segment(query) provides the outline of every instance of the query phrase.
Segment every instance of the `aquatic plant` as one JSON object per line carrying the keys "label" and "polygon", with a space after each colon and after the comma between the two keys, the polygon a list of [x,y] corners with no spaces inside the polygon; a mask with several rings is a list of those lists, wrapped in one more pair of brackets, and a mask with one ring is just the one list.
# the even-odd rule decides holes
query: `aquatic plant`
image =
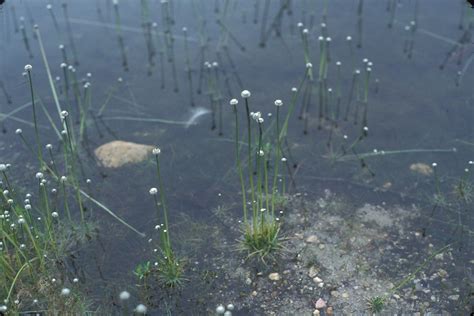
{"label": "aquatic plant", "polygon": [[[270,142],[264,147],[264,130],[263,126],[264,120],[260,112],[250,112],[248,100],[252,94],[247,90],[243,90],[241,95],[245,102],[245,112],[247,116],[247,150],[248,158],[246,162],[248,171],[248,181],[250,185],[250,193],[251,219],[248,215],[246,193],[246,182],[244,178],[243,163],[240,153],[239,139],[238,100],[234,99],[230,101],[235,117],[235,150],[236,162],[242,194],[243,224],[243,236],[240,242],[241,250],[246,251],[248,258],[257,257],[263,261],[269,256],[273,255],[281,249],[280,224],[279,219],[275,214],[275,209],[277,205],[277,197],[280,197],[278,188],[279,170],[279,165],[282,159],[281,146],[280,109],[283,104],[281,100],[274,101],[277,111],[274,138],[275,150],[273,179],[270,179],[268,171],[271,151]],[[255,145],[252,142],[252,132],[257,129]],[[256,122],[256,128],[252,127],[251,121]],[[254,160],[256,165],[255,171],[253,167]]]}
{"label": "aquatic plant", "polygon": [[[152,150],[156,161],[159,189],[153,187],[149,191],[150,195],[154,198],[158,221],[162,220],[164,222],[156,225],[155,228],[159,233],[159,251],[156,263],[156,268],[158,280],[162,285],[172,288],[180,287],[184,281],[183,272],[183,260],[176,255],[172,247],[169,230],[168,217],[168,212],[163,182],[162,180],[160,168],[160,161],[159,157],[161,153],[161,148],[156,148]],[[159,200],[157,196],[159,193]]]}

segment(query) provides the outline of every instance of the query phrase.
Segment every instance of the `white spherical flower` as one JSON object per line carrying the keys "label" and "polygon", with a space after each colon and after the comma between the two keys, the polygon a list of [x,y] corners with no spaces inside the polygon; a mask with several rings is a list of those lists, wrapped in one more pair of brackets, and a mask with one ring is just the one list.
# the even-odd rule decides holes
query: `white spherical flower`
{"label": "white spherical flower", "polygon": [[220,315],[223,315],[225,312],[225,307],[222,305],[218,305],[216,308],[216,313]]}
{"label": "white spherical flower", "polygon": [[19,135],[20,134],[22,134],[22,129],[18,128],[19,129],[16,129],[15,133]]}
{"label": "white spherical flower", "polygon": [[432,162],[432,167],[435,168],[437,167],[437,163],[435,161],[433,164]]}
{"label": "white spherical flower", "polygon": [[61,291],[61,295],[63,296],[67,296],[70,295],[71,292],[69,288],[63,288]]}
{"label": "white spherical flower", "polygon": [[331,37],[327,37],[326,40],[326,42],[331,42],[332,41]]}
{"label": "white spherical flower", "polygon": [[366,133],[369,129],[367,126],[364,126],[363,129]]}
{"label": "white spherical flower", "polygon": [[219,64],[217,64],[219,63],[214,61],[212,64],[213,67],[218,67]]}
{"label": "white spherical flower", "polygon": [[226,311],[224,314],[224,316],[232,316],[232,312],[230,311]]}
{"label": "white spherical flower", "polygon": [[227,305],[227,310],[232,311],[233,311],[235,307],[233,307],[235,306],[231,303]]}
{"label": "white spherical flower", "polygon": [[21,225],[25,223],[26,222],[24,218],[19,218],[17,222],[18,222],[19,225]]}
{"label": "white spherical flower", "polygon": [[63,44],[61,44],[57,47],[61,50],[63,50],[65,48]]}
{"label": "white spherical flower", "polygon": [[31,210],[32,206],[29,204],[27,204],[24,206],[25,210]]}
{"label": "white spherical flower", "polygon": [[295,87],[293,87],[292,86],[291,91],[295,93],[296,92],[299,90]]}
{"label": "white spherical flower", "polygon": [[6,305],[1,305],[0,308],[0,312],[6,312],[8,309]]}
{"label": "white spherical flower", "polygon": [[182,30],[183,32],[187,32],[187,27],[183,27]]}
{"label": "white spherical flower", "polygon": [[64,119],[70,114],[66,111],[61,111],[60,115],[62,119]]}
{"label": "white spherical flower", "polygon": [[32,69],[32,65],[28,64],[24,66],[24,70],[27,71],[31,71]]}
{"label": "white spherical flower", "polygon": [[58,218],[59,216],[60,215],[56,212],[52,212],[51,216],[54,218]]}
{"label": "white spherical flower", "polygon": [[249,98],[251,95],[250,91],[246,90],[243,90],[241,93],[241,97],[244,98]]}
{"label": "white spherical flower", "polygon": [[351,36],[347,36],[346,39],[347,41],[351,41],[352,39],[352,37]]}
{"label": "white spherical flower", "polygon": [[287,160],[287,158],[283,157],[281,159],[282,162],[286,162]]}
{"label": "white spherical flower", "polygon": [[275,106],[280,107],[284,104],[283,103],[280,99],[278,99],[274,101]]}
{"label": "white spherical flower", "polygon": [[159,155],[161,153],[161,149],[157,147],[153,149],[152,152],[154,155]]}
{"label": "white spherical flower", "polygon": [[308,69],[313,67],[312,63],[306,63],[306,68],[308,68]]}
{"label": "white spherical flower", "polygon": [[260,150],[256,153],[261,157],[265,156],[264,155],[264,151],[262,150]]}
{"label": "white spherical flower", "polygon": [[302,22],[298,22],[297,25],[298,28],[302,28],[303,27],[303,23]]}
{"label": "white spherical flower", "polygon": [[319,36],[318,39],[320,41],[324,41],[324,37],[323,36]]}
{"label": "white spherical flower", "polygon": [[265,121],[264,120],[261,116],[260,119],[259,117],[257,121],[260,125],[261,124]]}
{"label": "white spherical flower", "polygon": [[119,295],[120,300],[124,301],[129,299],[130,297],[130,293],[127,291],[122,291]]}
{"label": "white spherical flower", "polygon": [[35,176],[37,179],[42,179],[44,176],[44,174],[40,172],[37,172]]}
{"label": "white spherical flower", "polygon": [[73,281],[73,283],[78,283],[79,281],[79,279],[78,278],[74,278]]}
{"label": "white spherical flower", "polygon": [[304,34],[308,34],[309,32],[310,31],[306,28],[302,30],[303,35]]}
{"label": "white spherical flower", "polygon": [[238,100],[236,99],[231,99],[229,102],[230,105],[234,106],[238,104]]}
{"label": "white spherical flower", "polygon": [[355,72],[355,74],[359,75],[360,74],[360,70],[358,69],[356,69]]}
{"label": "white spherical flower", "polygon": [[61,63],[60,66],[62,68],[66,68],[68,65],[65,63]]}
{"label": "white spherical flower", "polygon": [[52,9],[52,5],[51,4],[47,4],[46,7],[49,11],[50,10]]}
{"label": "white spherical flower", "polygon": [[158,189],[154,187],[149,190],[150,195],[156,195],[158,193]]}
{"label": "white spherical flower", "polygon": [[341,66],[343,64],[339,61],[337,61],[336,64],[337,66]]}
{"label": "white spherical flower", "polygon": [[0,164],[0,171],[6,171],[7,167],[5,164]]}
{"label": "white spherical flower", "polygon": [[141,304],[140,304],[136,306],[135,311],[137,313],[142,314],[146,314],[147,312],[147,307],[145,305]]}

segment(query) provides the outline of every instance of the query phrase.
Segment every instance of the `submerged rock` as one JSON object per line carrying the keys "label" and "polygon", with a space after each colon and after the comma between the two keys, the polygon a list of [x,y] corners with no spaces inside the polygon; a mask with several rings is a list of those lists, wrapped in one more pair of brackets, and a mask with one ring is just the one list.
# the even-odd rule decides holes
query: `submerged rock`
{"label": "submerged rock", "polygon": [[117,168],[121,167],[126,164],[133,163],[137,163],[145,160],[149,155],[154,147],[154,146],[147,145],[117,140],[104,144],[97,148],[96,148],[94,152],[97,158],[104,167],[111,168]]}
{"label": "submerged rock", "polygon": [[410,165],[410,170],[417,173],[421,174],[425,176],[430,176],[433,172],[433,171],[432,167],[427,164],[423,163],[415,163]]}

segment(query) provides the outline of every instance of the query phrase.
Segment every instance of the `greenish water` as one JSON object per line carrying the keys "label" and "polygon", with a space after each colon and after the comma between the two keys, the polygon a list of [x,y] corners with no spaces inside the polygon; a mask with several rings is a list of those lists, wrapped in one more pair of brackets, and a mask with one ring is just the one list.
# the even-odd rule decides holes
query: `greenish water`
{"label": "greenish water", "polygon": [[[464,1],[384,1],[366,0],[358,18],[359,1],[290,0],[291,10],[283,6],[287,1],[169,0],[172,10],[169,25],[163,19],[163,5],[158,1],[119,1],[120,23],[117,27],[112,1],[68,1],[66,18],[58,0],[51,2],[58,30],[44,1],[8,1],[0,8],[0,77],[5,89],[0,92],[0,113],[6,116],[30,101],[29,88],[22,74],[25,63],[33,65],[34,90],[59,126],[59,122],[38,44],[33,32],[33,24],[39,25],[53,78],[60,77],[56,84],[61,105],[70,105],[72,115],[78,115],[75,98],[65,96],[65,84],[60,65],[64,60],[59,45],[65,45],[68,63],[74,66],[79,82],[91,82],[91,103],[81,161],[95,197],[147,237],[141,238],[98,208],[94,208],[93,218],[98,225],[99,237],[79,251],[71,261],[95,307],[102,304],[116,314],[117,293],[126,288],[133,293],[135,304],[144,300],[132,271],[139,263],[152,257],[152,247],[147,240],[153,233],[155,210],[148,189],[157,185],[153,159],[112,170],[99,166],[94,156],[94,148],[116,139],[157,146],[162,149],[162,170],[177,251],[188,258],[189,280],[178,294],[155,290],[147,303],[151,314],[162,315],[167,308],[176,315],[209,314],[227,299],[248,295],[251,291],[217,264],[226,256],[238,262],[242,256],[234,249],[241,212],[238,177],[235,171],[234,142],[234,117],[228,100],[239,97],[243,88],[251,91],[250,105],[253,111],[261,111],[268,127],[275,119],[274,99],[283,99],[285,115],[292,96],[291,87],[298,87],[305,74],[305,60],[300,22],[308,29],[308,56],[316,78],[319,72],[321,23],[325,21],[331,39],[327,87],[335,91],[329,103],[336,107],[336,92],[341,90],[340,119],[335,129],[327,122],[320,129],[318,84],[314,82],[308,109],[307,134],[303,133],[305,121],[298,118],[303,104],[302,88],[289,124],[288,146],[291,150],[289,171],[282,171],[283,176],[294,181],[290,194],[301,193],[310,201],[318,200],[328,189],[348,201],[347,214],[369,202],[375,205],[395,205],[409,209],[415,204],[418,211],[405,230],[423,232],[438,250],[450,242],[456,268],[449,272],[461,295],[461,300],[434,305],[433,312],[445,311],[462,314],[472,308],[472,249],[473,203],[457,201],[443,207],[433,206],[432,197],[435,192],[435,178],[409,170],[412,163],[436,164],[441,189],[452,198],[453,188],[474,156],[474,115],[473,72],[474,44],[471,36],[474,13]],[[2,120],[4,132],[0,137],[0,162],[12,163],[15,181],[27,187],[32,184],[39,165],[14,132],[19,127],[27,139],[34,141],[33,128],[23,121],[31,122],[31,107],[27,106]],[[368,135],[356,147],[335,161],[331,156],[361,136],[363,104],[359,103],[359,115],[354,125],[357,94],[363,99],[362,85],[354,92],[348,122],[343,119],[349,101],[353,72],[359,68],[365,77],[364,57],[372,63],[368,90],[367,119]],[[209,73],[214,79],[218,72],[219,99],[215,108],[222,107],[222,136],[213,126],[210,113],[201,116],[195,125],[170,124],[152,120],[187,121],[197,107],[212,110],[209,98]],[[58,138],[44,113],[39,111],[40,133],[43,140],[59,149]],[[414,242],[401,249],[393,249],[386,259],[404,258],[427,249]],[[262,315],[264,308],[245,302],[233,315]],[[416,263],[409,263],[404,272],[391,271],[388,263],[385,272],[394,282],[416,270]],[[31,58],[21,32],[15,32],[14,18],[20,24],[23,17]],[[173,45],[166,48],[163,32],[169,26]],[[184,49],[183,27],[187,27],[188,51]],[[218,63],[218,67],[208,71],[203,61]],[[313,294],[317,300],[331,291],[325,289]],[[192,90],[189,81],[186,55],[191,68]],[[416,29],[404,30],[412,21],[416,21]],[[392,19],[388,4],[394,4],[396,9]],[[215,210],[219,207],[228,211],[220,217]],[[342,62],[338,80],[336,61]],[[145,27],[155,21],[158,27]],[[345,39],[352,36],[352,45]]]}

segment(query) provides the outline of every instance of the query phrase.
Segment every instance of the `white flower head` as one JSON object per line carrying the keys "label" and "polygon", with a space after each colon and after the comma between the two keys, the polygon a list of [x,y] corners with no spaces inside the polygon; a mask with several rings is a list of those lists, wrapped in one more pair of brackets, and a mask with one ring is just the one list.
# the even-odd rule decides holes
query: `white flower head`
{"label": "white flower head", "polygon": [[230,105],[234,106],[238,104],[238,100],[236,99],[231,99],[229,102]]}
{"label": "white flower head", "polygon": [[137,313],[142,314],[146,314],[147,312],[147,307],[145,305],[141,304],[140,304],[136,306],[135,311]]}
{"label": "white flower head", "polygon": [[346,39],[347,41],[351,41],[352,39],[352,37],[351,36],[347,36]]}
{"label": "white flower head", "polygon": [[43,179],[44,175],[43,173],[39,172],[37,172],[35,176],[37,179]]}
{"label": "white flower head", "polygon": [[312,63],[306,63],[306,65],[305,65],[307,69],[309,69],[313,67]]}
{"label": "white flower head", "polygon": [[24,70],[27,71],[31,71],[32,69],[32,65],[28,64],[24,66]]}
{"label": "white flower head", "polygon": [[18,135],[22,134],[22,129],[18,128],[19,129],[16,129],[15,133]]}
{"label": "white flower head", "polygon": [[60,115],[63,120],[70,114],[66,111],[62,111],[60,114]]}
{"label": "white flower head", "polygon": [[156,195],[158,193],[158,189],[154,187],[150,189],[149,192],[150,195]]}
{"label": "white flower head", "polygon": [[252,95],[251,94],[249,90],[243,90],[241,93],[241,97],[244,98],[248,98]]}
{"label": "white flower head", "polygon": [[63,288],[61,291],[61,295],[64,296],[69,296],[71,292],[69,288]]}
{"label": "white flower head", "polygon": [[129,299],[130,297],[130,293],[127,291],[123,291],[121,292],[120,292],[119,296],[120,300],[124,301]]}
{"label": "white flower head", "polygon": [[225,308],[223,305],[218,305],[216,308],[216,312],[218,315],[222,315],[224,314],[226,309]]}
{"label": "white flower head", "polygon": [[161,153],[161,149],[157,147],[152,150],[153,155],[157,156],[158,155]]}
{"label": "white flower head", "polygon": [[284,104],[283,103],[280,99],[278,99],[274,101],[275,106],[280,107]]}
{"label": "white flower head", "polygon": [[7,170],[7,166],[4,164],[0,164],[0,171],[6,171]]}
{"label": "white flower head", "polygon": [[264,155],[264,151],[262,150],[260,150],[256,153],[261,157],[265,156]]}
{"label": "white flower head", "polygon": [[53,218],[58,218],[59,216],[60,215],[56,212],[52,212],[51,215]]}

